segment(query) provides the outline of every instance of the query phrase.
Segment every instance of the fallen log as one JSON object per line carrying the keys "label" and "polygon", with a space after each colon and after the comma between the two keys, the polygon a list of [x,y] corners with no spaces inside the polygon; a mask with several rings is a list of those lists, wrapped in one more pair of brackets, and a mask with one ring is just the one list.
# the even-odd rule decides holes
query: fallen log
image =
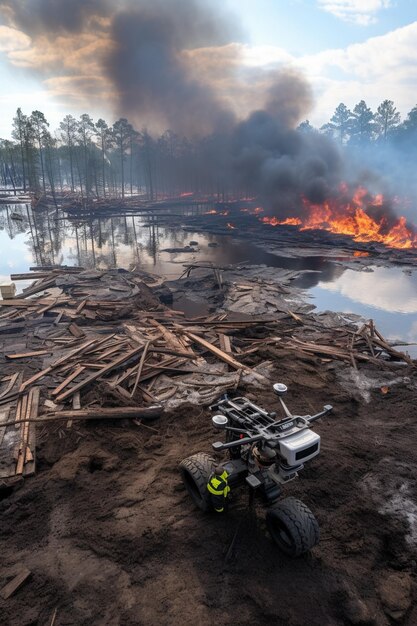
{"label": "fallen log", "polygon": [[27,417],[19,420],[15,420],[2,423],[2,427],[15,424],[31,422],[42,423],[63,420],[98,420],[107,419],[111,420],[124,419],[154,419],[160,417],[164,409],[160,404],[146,407],[126,407],[104,408],[101,407],[85,409],[60,411],[56,413],[46,414],[35,419]]}

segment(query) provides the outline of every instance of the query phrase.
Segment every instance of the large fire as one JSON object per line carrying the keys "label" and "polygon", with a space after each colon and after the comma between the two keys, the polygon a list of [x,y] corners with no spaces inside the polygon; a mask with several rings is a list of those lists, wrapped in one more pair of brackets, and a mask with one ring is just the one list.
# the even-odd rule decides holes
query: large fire
{"label": "large fire", "polygon": [[417,248],[417,235],[414,228],[408,224],[405,217],[393,218],[388,219],[383,211],[377,212],[379,217],[373,217],[371,212],[383,207],[384,199],[382,195],[371,196],[365,189],[359,188],[350,201],[330,200],[321,205],[314,205],[303,199],[304,208],[302,217],[290,217],[283,219],[265,216],[260,218],[262,222],[273,226],[282,225],[290,225],[297,226],[300,230],[319,229],[352,236],[355,241],[362,242],[379,242],[394,248]]}

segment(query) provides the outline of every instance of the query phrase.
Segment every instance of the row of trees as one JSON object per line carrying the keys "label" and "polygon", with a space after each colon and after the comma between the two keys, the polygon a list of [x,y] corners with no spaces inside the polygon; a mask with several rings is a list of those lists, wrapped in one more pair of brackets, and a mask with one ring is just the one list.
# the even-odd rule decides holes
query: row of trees
{"label": "row of trees", "polygon": [[[185,190],[221,196],[226,192],[234,193],[222,163],[222,151],[220,138],[207,138],[192,142],[168,130],[159,137],[153,137],[144,129],[138,132],[126,118],[120,118],[110,127],[103,118],[95,121],[86,113],[77,119],[71,115],[65,116],[56,132],[52,133],[45,115],[39,110],[26,116],[19,107],[13,120],[12,140],[0,140],[0,186],[55,194],[59,191],[76,191],[84,198],[114,196],[145,192],[150,199],[177,195]],[[393,102],[385,99],[374,113],[362,99],[351,111],[343,102],[339,104],[329,122],[316,130],[307,119],[297,127],[302,132],[316,132],[331,136],[347,149],[367,146],[382,152],[381,147],[399,146],[404,154],[417,148],[417,106],[412,109],[403,122]]]}
{"label": "row of trees", "polygon": [[95,121],[86,113],[77,119],[70,115],[65,116],[55,134],[51,133],[48,121],[42,111],[33,111],[28,117],[19,108],[13,120],[12,140],[0,140],[0,185],[38,192],[51,192],[55,197],[56,191],[78,191],[85,199],[92,195],[102,197],[146,192],[151,200],[160,195],[175,195],[188,186],[194,188],[196,181],[192,181],[194,145],[170,131],[155,139],[146,130],[136,131],[126,118],[120,118],[110,127],[103,118]]}
{"label": "row of trees", "polygon": [[315,129],[308,120],[301,123],[299,129],[305,132],[321,132],[331,136],[343,145],[362,146],[366,144],[394,142],[398,143],[406,141],[415,134],[417,127],[417,105],[408,113],[406,118],[403,122],[400,115],[392,100],[384,100],[374,113],[365,101],[361,100],[351,111],[343,102],[338,105],[331,119],[319,129]]}

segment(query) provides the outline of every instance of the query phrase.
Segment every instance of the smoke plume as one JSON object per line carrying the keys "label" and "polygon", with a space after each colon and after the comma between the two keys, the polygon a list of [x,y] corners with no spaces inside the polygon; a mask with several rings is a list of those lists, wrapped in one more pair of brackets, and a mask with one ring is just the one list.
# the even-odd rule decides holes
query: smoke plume
{"label": "smoke plume", "polygon": [[203,76],[198,80],[192,77],[183,51],[197,47],[216,46],[227,43],[230,34],[224,24],[205,8],[203,3],[192,0],[177,2],[174,8],[170,3],[152,0],[139,3],[140,8],[123,11],[114,16],[111,27],[111,38],[115,45],[107,57],[105,65],[107,73],[118,94],[118,105],[130,118],[142,113],[152,119],[157,118],[178,132],[194,135],[225,129],[233,122],[234,114],[222,104]]}
{"label": "smoke plume", "polygon": [[217,3],[206,0],[26,0],[0,0],[0,14],[7,24],[31,36],[32,48],[15,52],[10,61],[41,75],[57,94],[75,92],[91,104],[111,104],[116,115],[129,118],[137,128],[170,129],[179,134],[195,138],[211,135],[204,143],[203,158],[199,163],[200,169],[218,181],[233,182],[261,198],[266,209],[275,214],[292,215],[303,212],[302,197],[317,205],[338,192],[339,184],[349,173],[334,142],[316,132],[301,132],[294,129],[312,107],[312,90],[304,79],[294,71],[259,71],[257,78],[250,74],[252,80],[245,87],[248,101],[259,103],[242,118],[225,98],[220,87],[240,85],[239,98],[246,73],[239,62],[239,46],[230,45],[241,38],[238,21],[227,17]]}

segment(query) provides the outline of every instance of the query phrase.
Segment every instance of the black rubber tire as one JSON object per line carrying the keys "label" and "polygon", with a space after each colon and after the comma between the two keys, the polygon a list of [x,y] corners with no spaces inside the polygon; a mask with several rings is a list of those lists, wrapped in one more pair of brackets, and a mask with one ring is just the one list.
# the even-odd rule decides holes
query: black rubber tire
{"label": "black rubber tire", "polygon": [[318,544],[320,537],[319,525],[315,517],[309,508],[301,501],[293,497],[289,497],[281,501],[272,508],[267,511],[266,520],[268,529],[274,541],[283,552],[292,557],[297,557],[311,550],[314,546]]}
{"label": "black rubber tire", "polygon": [[212,510],[211,498],[207,488],[207,484],[210,476],[213,471],[216,464],[214,459],[205,453],[198,453],[183,460],[180,464],[180,470],[181,476],[187,491],[198,508],[204,512],[208,512]]}

